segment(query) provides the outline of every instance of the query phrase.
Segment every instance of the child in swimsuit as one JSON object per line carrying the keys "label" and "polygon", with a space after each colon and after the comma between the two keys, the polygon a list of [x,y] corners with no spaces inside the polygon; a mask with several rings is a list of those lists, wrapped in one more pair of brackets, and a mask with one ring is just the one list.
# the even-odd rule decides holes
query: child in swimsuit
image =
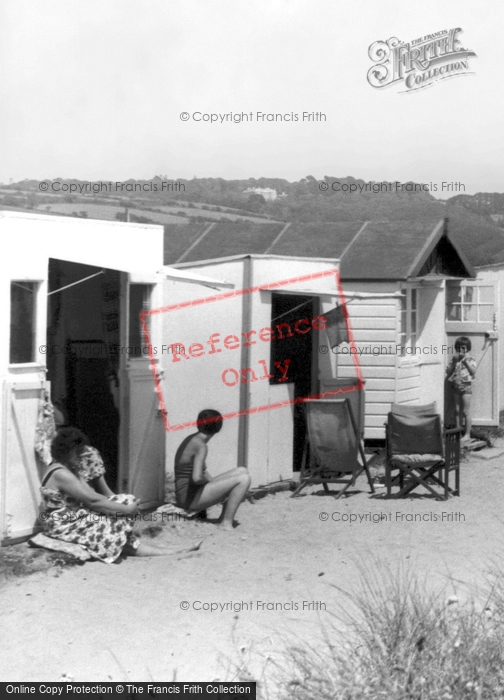
{"label": "child in swimsuit", "polygon": [[471,349],[471,342],[469,338],[465,337],[459,337],[455,342],[455,350],[457,354],[453,357],[447,369],[447,373],[448,381],[451,385],[455,403],[455,409],[457,421],[457,425],[464,427],[464,434],[461,440],[466,441],[470,440],[470,436],[472,425],[471,406],[472,384],[475,378],[476,370],[477,365],[475,359],[468,354]]}
{"label": "child in swimsuit", "polygon": [[205,462],[208,451],[207,442],[221,430],[223,418],[219,412],[212,409],[207,409],[200,412],[197,420],[198,432],[187,437],[178,448],[175,458],[175,488],[177,505],[191,513],[198,513],[216,504],[223,503],[223,508],[220,520],[220,528],[228,530],[232,529],[235,515],[250,486],[250,477],[245,467],[238,467],[215,477],[209,474]]}

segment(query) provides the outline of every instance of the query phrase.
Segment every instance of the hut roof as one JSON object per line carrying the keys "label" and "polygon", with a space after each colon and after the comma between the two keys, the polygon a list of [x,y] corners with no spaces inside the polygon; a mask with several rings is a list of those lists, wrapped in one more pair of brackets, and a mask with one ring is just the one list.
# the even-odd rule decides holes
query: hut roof
{"label": "hut roof", "polygon": [[407,221],[385,222],[291,223],[271,223],[257,224],[248,222],[203,224],[178,224],[165,226],[165,266],[250,254],[264,254],[332,259],[340,259],[341,279],[405,279],[417,276],[438,275],[469,277],[475,276],[473,268],[450,237],[447,220]]}

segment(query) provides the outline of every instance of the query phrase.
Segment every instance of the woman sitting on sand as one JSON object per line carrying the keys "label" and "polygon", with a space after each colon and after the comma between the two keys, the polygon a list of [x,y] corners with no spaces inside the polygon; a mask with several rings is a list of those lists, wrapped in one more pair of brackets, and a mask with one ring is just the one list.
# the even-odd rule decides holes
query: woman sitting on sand
{"label": "woman sitting on sand", "polygon": [[216,504],[223,503],[223,508],[220,520],[220,527],[229,530],[233,528],[234,517],[250,486],[251,481],[246,467],[238,467],[212,478],[206,468],[205,462],[208,451],[207,444],[211,438],[221,430],[223,418],[219,412],[211,409],[207,409],[200,412],[197,420],[198,432],[187,437],[178,448],[175,458],[175,485],[177,506],[183,508],[192,513],[200,512]]}
{"label": "woman sitting on sand", "polygon": [[[104,462],[98,449],[87,444],[86,446],[79,450],[79,455],[78,476],[91,485],[94,490],[107,497],[111,497],[115,495],[108,485],[105,478],[106,470]],[[67,421],[65,413],[61,407],[54,406],[54,422],[55,426],[54,431],[49,442],[49,452],[52,438],[60,431],[64,428],[72,427]]]}
{"label": "woman sitting on sand", "polygon": [[[87,472],[84,466],[86,462],[85,456],[88,449],[86,436],[76,428],[64,428],[59,431],[51,442],[51,453],[54,461],[48,468],[41,486],[44,509],[40,519],[44,522],[45,534],[53,538],[83,546],[95,557],[107,563],[112,563],[122,554],[141,556],[157,556],[193,550],[198,548],[199,544],[183,548],[171,547],[156,547],[142,543],[133,533],[134,517],[138,512],[138,500],[132,495],[114,495],[107,486],[98,463],[90,464]],[[92,479],[98,490],[89,486]]]}

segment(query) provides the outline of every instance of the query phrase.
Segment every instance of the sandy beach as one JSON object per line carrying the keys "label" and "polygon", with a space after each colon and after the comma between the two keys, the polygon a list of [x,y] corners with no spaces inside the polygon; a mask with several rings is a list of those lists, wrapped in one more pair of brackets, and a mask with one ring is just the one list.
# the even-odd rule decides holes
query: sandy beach
{"label": "sandy beach", "polygon": [[500,563],[504,542],[500,496],[504,486],[504,456],[487,461],[470,456],[461,466],[462,496],[439,502],[419,491],[402,500],[384,499],[383,488],[372,497],[364,477],[340,501],[318,487],[307,488],[304,496],[292,500],[288,491],[269,495],[253,503],[245,502],[238,513],[239,525],[231,534],[218,531],[215,524],[219,509],[209,511],[207,522],[164,522],[156,542],[176,543],[205,538],[200,552],[180,558],[127,559],[110,566],[95,561],[63,569],[56,568],[9,581],[3,585],[0,624],[6,642],[0,651],[0,679],[12,681],[56,681],[65,674],[76,681],[156,681],[255,680],[265,676],[290,643],[318,644],[324,629],[339,625],[337,618],[348,603],[339,589],[350,593],[358,587],[360,573],[383,565],[396,572],[400,566],[417,574],[424,588],[463,599],[484,599],[483,587],[489,571]]}

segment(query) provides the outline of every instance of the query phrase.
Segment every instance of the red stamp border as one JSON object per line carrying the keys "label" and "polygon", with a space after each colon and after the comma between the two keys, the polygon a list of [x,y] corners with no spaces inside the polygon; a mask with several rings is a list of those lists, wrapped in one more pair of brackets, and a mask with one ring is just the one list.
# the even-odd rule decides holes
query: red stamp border
{"label": "red stamp border", "polygon": [[338,294],[341,304],[353,360],[356,371],[357,379],[356,385],[337,389],[296,399],[250,408],[243,411],[236,411],[223,415],[224,420],[245,415],[250,415],[303,402],[307,400],[331,398],[349,392],[363,389],[364,383],[348,312],[347,306],[339,271],[334,269],[298,276],[280,281],[248,288],[224,292],[219,294],[166,306],[141,312],[140,319],[149,354],[150,367],[153,374],[155,389],[166,433],[198,426],[196,420],[186,423],[170,425],[159,374],[154,355],[147,321],[148,317],[195,306],[207,304],[260,291],[273,291],[281,287],[296,283],[309,281],[334,275]]}

